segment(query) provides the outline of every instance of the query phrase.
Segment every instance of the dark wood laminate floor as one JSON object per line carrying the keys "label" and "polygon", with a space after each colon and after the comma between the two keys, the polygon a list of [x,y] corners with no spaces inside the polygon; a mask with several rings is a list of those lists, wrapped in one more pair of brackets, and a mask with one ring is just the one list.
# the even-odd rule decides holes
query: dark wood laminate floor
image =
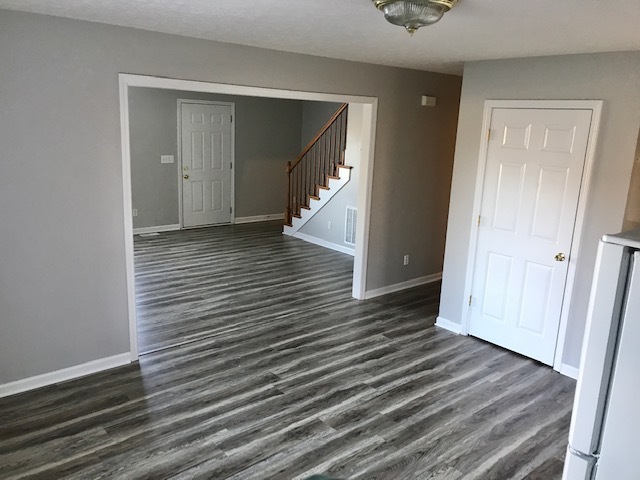
{"label": "dark wood laminate floor", "polygon": [[[439,287],[438,283],[359,303],[349,297],[351,258],[293,239],[282,239],[270,224],[229,227],[235,241],[227,241],[228,259],[220,247],[225,227],[153,237],[136,243],[136,252],[146,256],[137,265],[149,289],[139,292],[139,303],[165,313],[162,302],[149,299],[167,297],[164,306],[170,307],[170,282],[185,295],[196,270],[212,269],[211,286],[191,285],[197,306],[186,303],[170,311],[171,327],[165,328],[152,321],[141,325],[141,338],[147,332],[149,349],[168,346],[172,332],[188,332],[190,342],[142,356],[138,364],[0,400],[0,478],[151,479],[294,479],[320,472],[347,479],[560,479],[575,383],[534,362],[473,338],[457,336],[433,326]],[[310,253],[276,274],[295,291],[296,278],[329,258],[322,281],[310,284],[312,295],[279,296],[274,266],[283,252]],[[243,281],[216,276],[218,266],[238,260],[251,275]],[[153,251],[154,243],[177,254],[180,281]],[[206,292],[227,290],[219,316],[205,307]],[[267,246],[259,256],[256,245]],[[153,294],[153,282],[161,288]]]}
{"label": "dark wood laminate floor", "polygon": [[282,235],[282,221],[225,226],[164,233],[159,236],[135,237],[135,264],[139,346],[142,353],[226,331],[230,323],[233,329],[257,328],[256,319],[263,322],[299,311],[330,307],[337,302],[348,301],[351,297],[353,257]]}

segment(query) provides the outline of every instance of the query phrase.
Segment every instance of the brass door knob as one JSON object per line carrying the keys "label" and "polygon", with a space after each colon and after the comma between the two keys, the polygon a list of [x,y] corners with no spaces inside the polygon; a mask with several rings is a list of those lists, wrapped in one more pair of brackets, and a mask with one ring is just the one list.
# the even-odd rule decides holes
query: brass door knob
{"label": "brass door knob", "polygon": [[557,253],[554,258],[555,258],[556,261],[561,262],[565,261],[566,257],[564,253]]}
{"label": "brass door knob", "polygon": [[189,175],[188,174],[184,174],[186,175],[183,175],[183,177],[185,180],[189,179]]}

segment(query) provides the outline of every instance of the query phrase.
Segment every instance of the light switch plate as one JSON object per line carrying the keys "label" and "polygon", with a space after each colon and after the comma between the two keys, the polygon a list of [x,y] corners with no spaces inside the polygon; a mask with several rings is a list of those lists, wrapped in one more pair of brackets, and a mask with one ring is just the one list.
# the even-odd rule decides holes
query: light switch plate
{"label": "light switch plate", "polygon": [[423,106],[432,107],[436,106],[437,100],[438,99],[434,96],[430,96],[424,95],[422,96],[421,105]]}
{"label": "light switch plate", "polygon": [[174,156],[172,155],[161,155],[161,163],[164,164],[169,164],[174,163]]}

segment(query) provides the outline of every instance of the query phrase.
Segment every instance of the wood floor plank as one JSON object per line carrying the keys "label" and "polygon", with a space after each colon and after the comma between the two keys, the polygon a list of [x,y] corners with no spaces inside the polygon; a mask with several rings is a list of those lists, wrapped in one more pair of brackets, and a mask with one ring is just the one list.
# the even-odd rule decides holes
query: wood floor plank
{"label": "wood floor plank", "polygon": [[560,479],[575,382],[535,362],[476,339],[455,335],[433,326],[438,309],[439,282],[362,302],[351,299],[352,257],[282,235],[279,223],[270,222],[165,233],[135,240],[136,282],[140,348],[145,352],[139,363],[0,400],[0,479],[144,479],[303,479],[318,472],[346,479]]}

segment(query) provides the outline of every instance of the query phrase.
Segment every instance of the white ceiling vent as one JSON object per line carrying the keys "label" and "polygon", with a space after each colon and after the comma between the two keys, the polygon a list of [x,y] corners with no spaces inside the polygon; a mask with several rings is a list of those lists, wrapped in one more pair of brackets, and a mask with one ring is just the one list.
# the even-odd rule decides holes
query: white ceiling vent
{"label": "white ceiling vent", "polygon": [[357,209],[354,207],[348,206],[346,207],[345,226],[345,238],[344,243],[355,246],[356,237],[357,215]]}

